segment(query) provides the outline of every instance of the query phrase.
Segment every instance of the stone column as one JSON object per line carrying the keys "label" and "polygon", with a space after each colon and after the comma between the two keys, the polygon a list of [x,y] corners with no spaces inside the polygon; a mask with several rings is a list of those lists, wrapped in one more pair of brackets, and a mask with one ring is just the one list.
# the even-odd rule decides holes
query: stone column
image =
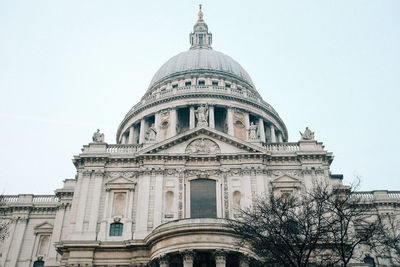
{"label": "stone column", "polygon": [[77,239],[82,237],[82,235],[84,219],[86,212],[86,203],[88,198],[87,195],[89,191],[89,186],[91,174],[91,171],[87,170],[84,170],[80,178],[81,179],[81,183],[79,184],[80,190],[79,188],[79,193],[77,207],[77,212],[75,220],[76,220],[75,227],[76,236],[72,237]]}
{"label": "stone column", "polygon": [[161,125],[160,116],[160,112],[157,112],[154,114],[155,118],[154,123],[154,127],[156,130],[156,141],[160,141],[161,135],[159,134],[160,130],[160,123]]}
{"label": "stone column", "polygon": [[164,255],[160,257],[159,260],[159,266],[162,267],[169,267],[169,257],[168,255]]}
{"label": "stone column", "polygon": [[280,132],[278,132],[278,142],[282,143],[283,142],[282,133]]}
{"label": "stone column", "polygon": [[121,144],[127,144],[127,137],[125,133],[121,135],[123,136],[122,137]]}
{"label": "stone column", "polygon": [[249,113],[244,113],[245,118],[245,122],[246,136],[246,140],[249,140],[249,136],[250,122]]}
{"label": "stone column", "polygon": [[214,112],[214,106],[209,106],[209,127],[214,129],[215,127],[215,121],[214,117],[215,119]]}
{"label": "stone column", "polygon": [[233,121],[233,112],[232,108],[228,108],[227,113],[227,119],[228,133],[229,135],[234,136]]}
{"label": "stone column", "polygon": [[140,144],[144,143],[145,139],[146,131],[145,119],[142,119],[140,125],[139,143]]}
{"label": "stone column", "polygon": [[92,197],[92,203],[90,203],[91,207],[89,223],[88,228],[89,233],[88,234],[88,238],[94,240],[96,239],[98,217],[100,205],[100,199],[102,191],[103,179],[104,175],[104,171],[100,170],[97,170],[94,174],[94,187],[92,193],[91,191]]}
{"label": "stone column", "polygon": [[189,128],[191,129],[195,128],[195,115],[194,106],[190,106],[190,113],[189,124]]}
{"label": "stone column", "polygon": [[245,255],[241,255],[240,258],[240,260],[239,267],[248,267],[250,266],[249,263],[250,262],[249,257]]}
{"label": "stone column", "polygon": [[135,143],[134,142],[134,126],[132,125],[129,129],[129,139],[128,143],[131,144]]}
{"label": "stone column", "polygon": [[176,107],[175,107],[170,110],[170,119],[169,134],[168,136],[169,138],[174,136],[176,135],[177,121],[177,112]]}
{"label": "stone column", "polygon": [[272,143],[276,143],[277,140],[276,139],[275,129],[274,125],[271,124],[270,127],[271,137],[271,141]]}
{"label": "stone column", "polygon": [[225,267],[226,265],[226,255],[227,253],[223,250],[216,250],[215,255],[215,257],[216,267]]}
{"label": "stone column", "polygon": [[259,133],[261,142],[265,142],[266,140],[265,141],[265,136],[264,123],[263,118],[259,118]]}
{"label": "stone column", "polygon": [[181,253],[183,257],[183,267],[193,267],[194,257],[194,252],[191,250],[186,250]]}

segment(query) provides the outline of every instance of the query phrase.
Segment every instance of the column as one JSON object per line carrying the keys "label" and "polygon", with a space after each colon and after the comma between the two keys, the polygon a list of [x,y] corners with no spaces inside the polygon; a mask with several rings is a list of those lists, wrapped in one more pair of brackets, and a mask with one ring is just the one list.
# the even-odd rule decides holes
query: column
{"label": "column", "polygon": [[209,127],[214,129],[215,127],[214,110],[214,106],[209,106]]}
{"label": "column", "polygon": [[140,144],[144,143],[145,139],[146,131],[145,119],[142,119],[140,125],[139,143]]}
{"label": "column", "polygon": [[244,113],[245,118],[245,122],[246,136],[246,140],[249,140],[249,136],[250,122],[249,113]]}
{"label": "column", "polygon": [[240,259],[239,267],[249,267],[249,259],[246,255],[242,255],[241,254]]}
{"label": "column", "polygon": [[159,266],[162,267],[169,267],[169,257],[168,255],[164,255],[160,257],[159,260]]}
{"label": "column", "polygon": [[183,267],[193,267],[194,257],[194,252],[191,250],[186,250],[181,253],[183,257]]}
{"label": "column", "polygon": [[105,194],[106,194],[104,207],[103,216],[100,226],[100,230],[98,236],[98,240],[105,240],[107,235],[107,227],[108,223],[107,219],[108,217],[108,211],[110,195],[110,190],[108,189],[106,189]]}
{"label": "column", "polygon": [[271,141],[272,143],[276,143],[277,139],[276,141],[275,129],[274,125],[271,124],[270,127],[271,137]]}
{"label": "column", "polygon": [[261,142],[265,142],[265,136],[264,123],[263,118],[259,118],[259,133]]}
{"label": "column", "polygon": [[134,126],[132,125],[129,129],[129,139],[128,143],[131,144],[135,143],[134,142]]}
{"label": "column", "polygon": [[188,128],[192,129],[195,128],[195,119],[194,106],[190,106],[190,116],[189,121],[190,121],[189,125],[190,127]]}
{"label": "column", "polygon": [[233,112],[232,108],[228,108],[227,113],[227,119],[228,133],[229,135],[234,136],[233,121]]}
{"label": "column", "polygon": [[101,170],[97,170],[94,175],[93,180],[94,178],[94,187],[92,192],[89,193],[92,195],[91,211],[88,228],[89,234],[88,238],[91,239],[96,240],[97,224],[99,211],[101,194],[103,182],[103,178],[104,172]]}
{"label": "column", "polygon": [[216,249],[215,256],[216,267],[225,267],[226,265],[226,252],[223,250],[217,250]]}
{"label": "column", "polygon": [[278,132],[278,142],[282,143],[283,142],[282,133],[280,132]]}
{"label": "column", "polygon": [[123,136],[122,137],[121,144],[127,144],[127,137],[125,133],[121,135]]}
{"label": "column", "polygon": [[155,116],[154,125],[154,126],[156,130],[156,141],[161,141],[160,138],[161,138],[161,134],[159,134],[160,130],[160,123],[161,125],[160,116],[160,112],[157,112],[153,115]]}
{"label": "column", "polygon": [[13,235],[14,251],[12,248],[11,251],[10,262],[8,266],[17,266],[18,259],[20,258],[21,250],[23,246],[23,242],[26,231],[27,225],[29,220],[28,215],[23,216],[19,217],[18,218],[16,222],[14,236]]}
{"label": "column", "polygon": [[170,124],[168,137],[172,137],[176,135],[177,121],[177,112],[176,107],[175,107],[170,110]]}
{"label": "column", "polygon": [[85,170],[80,178],[82,179],[80,186],[79,194],[78,198],[78,202],[76,218],[75,230],[76,234],[76,235],[72,238],[77,239],[82,237],[81,233],[83,230],[83,225],[86,209],[86,204],[88,196],[87,196],[89,189],[89,184],[91,175],[91,171],[87,170]]}

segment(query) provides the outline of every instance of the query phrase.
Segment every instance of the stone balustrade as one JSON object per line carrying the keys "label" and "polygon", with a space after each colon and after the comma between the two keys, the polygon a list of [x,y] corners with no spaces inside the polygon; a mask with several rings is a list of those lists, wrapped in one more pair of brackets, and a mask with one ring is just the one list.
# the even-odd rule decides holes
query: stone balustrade
{"label": "stone balustrade", "polygon": [[0,197],[0,199],[3,204],[24,203],[54,203],[59,202],[59,199],[54,195],[42,195],[24,194],[21,194],[17,195],[5,195]]}
{"label": "stone balustrade", "polygon": [[264,143],[263,142],[262,147],[268,151],[275,152],[290,152],[299,151],[300,149],[298,142],[284,142],[280,143]]}
{"label": "stone balustrade", "polygon": [[353,193],[353,197],[361,199],[364,199],[374,201],[388,200],[391,201],[396,200],[396,199],[400,201],[400,191],[377,190],[376,190],[372,191],[358,191]]}
{"label": "stone balustrade", "polygon": [[140,151],[143,146],[143,144],[117,144],[115,145],[107,145],[106,152],[110,153],[121,154],[131,154]]}
{"label": "stone balustrade", "polygon": [[141,106],[147,104],[166,98],[182,94],[205,93],[213,93],[227,95],[231,95],[240,97],[241,99],[245,99],[263,106],[278,116],[278,114],[273,108],[273,107],[266,102],[259,96],[248,90],[241,90],[232,88],[228,88],[223,86],[203,85],[192,85],[188,86],[183,86],[176,88],[168,89],[153,93],[143,97],[141,101],[133,107],[131,111],[137,110]]}

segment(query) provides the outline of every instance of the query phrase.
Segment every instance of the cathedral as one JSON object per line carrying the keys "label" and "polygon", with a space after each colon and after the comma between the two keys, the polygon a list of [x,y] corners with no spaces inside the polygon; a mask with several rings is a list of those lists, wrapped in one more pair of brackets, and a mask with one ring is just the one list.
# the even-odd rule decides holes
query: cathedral
{"label": "cathedral", "polygon": [[[231,57],[212,49],[213,39],[200,9],[197,20],[190,35],[190,49],[172,57],[155,73],[146,92],[138,103],[132,107],[122,120],[117,130],[115,144],[106,143],[100,129],[93,134],[92,139],[72,160],[77,172],[75,178],[65,180],[62,188],[55,190],[55,195],[4,195],[0,207],[2,220],[9,221],[8,235],[0,244],[0,267],[93,267],[177,266],[194,267],[251,266],[252,259],[257,256],[247,248],[238,246],[235,238],[226,226],[226,219],[239,218],[241,209],[252,205],[258,196],[277,192],[285,194],[301,193],[315,181],[323,181],[333,185],[341,185],[343,176],[329,172],[334,155],[324,149],[323,144],[315,140],[313,131],[306,127],[297,142],[288,142],[288,132],[284,123],[275,109],[261,97],[247,72]],[[374,203],[380,203],[385,210],[399,212],[400,192],[383,191],[357,192],[359,197]]]}

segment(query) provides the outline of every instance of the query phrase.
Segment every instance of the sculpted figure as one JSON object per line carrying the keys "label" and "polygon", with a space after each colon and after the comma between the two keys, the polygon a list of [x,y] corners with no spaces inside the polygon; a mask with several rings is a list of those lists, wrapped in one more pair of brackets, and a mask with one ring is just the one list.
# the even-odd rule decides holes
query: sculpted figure
{"label": "sculpted figure", "polygon": [[93,142],[104,142],[104,134],[99,132],[101,131],[98,128],[97,131],[93,134],[92,138]]}
{"label": "sculpted figure", "polygon": [[251,140],[255,140],[259,139],[258,132],[258,125],[254,124],[254,122],[251,122],[251,124],[249,128],[249,139]]}
{"label": "sculpted figure", "polygon": [[301,133],[300,131],[301,139],[302,140],[314,140],[314,132],[312,132],[307,126],[304,132],[305,133]]}
{"label": "sculpted figure", "polygon": [[151,127],[146,131],[146,135],[145,138],[147,142],[151,142],[156,140],[157,131],[156,131],[154,123],[152,123]]}
{"label": "sculpted figure", "polygon": [[206,105],[202,105],[198,107],[196,111],[197,125],[198,127],[207,126],[208,126],[208,106]]}

